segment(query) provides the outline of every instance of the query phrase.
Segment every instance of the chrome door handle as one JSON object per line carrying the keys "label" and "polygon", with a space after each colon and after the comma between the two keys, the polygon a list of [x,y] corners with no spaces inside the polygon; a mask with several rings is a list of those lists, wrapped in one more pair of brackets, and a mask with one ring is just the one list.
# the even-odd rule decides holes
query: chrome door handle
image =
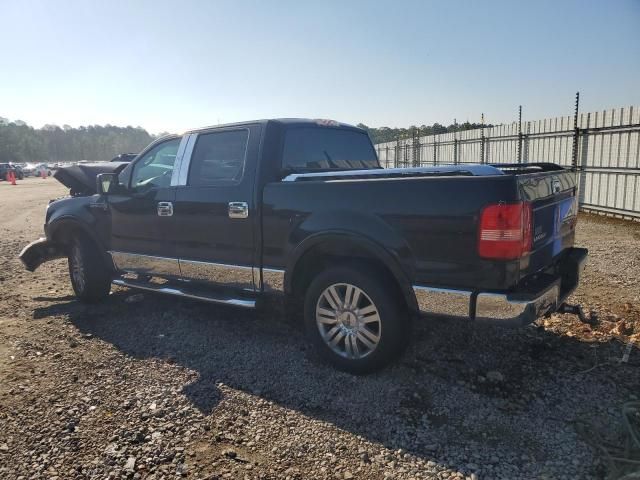
{"label": "chrome door handle", "polygon": [[173,206],[172,202],[158,202],[157,207],[157,212],[158,216],[172,216],[173,214]]}
{"label": "chrome door handle", "polygon": [[229,218],[234,218],[241,219],[248,218],[249,214],[249,208],[247,202],[228,202],[228,214]]}

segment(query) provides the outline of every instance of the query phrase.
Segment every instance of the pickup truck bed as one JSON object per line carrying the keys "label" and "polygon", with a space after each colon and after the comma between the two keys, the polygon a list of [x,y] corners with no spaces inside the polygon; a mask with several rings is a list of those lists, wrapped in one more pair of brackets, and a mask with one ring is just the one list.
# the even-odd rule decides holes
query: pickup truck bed
{"label": "pickup truck bed", "polygon": [[335,122],[286,119],[250,122],[196,130],[156,141],[127,165],[108,164],[92,183],[101,166],[59,172],[56,177],[71,188],[74,196],[51,203],[46,213],[45,238],[25,248],[20,257],[30,271],[48,259],[68,256],[72,284],[80,299],[94,302],[107,294],[109,283],[243,307],[256,307],[264,295],[280,293],[300,305],[311,338],[323,355],[337,367],[358,373],[387,364],[408,338],[410,313],[462,316],[472,320],[520,326],[557,309],[577,285],[588,252],[573,246],[577,213],[575,174],[554,164],[464,165],[382,170],[365,131]]}
{"label": "pickup truck bed", "polygon": [[[536,293],[548,297],[546,291],[554,282],[567,256],[571,254],[570,268],[581,270],[587,253],[580,249],[572,249],[577,211],[573,173],[553,164],[531,165],[475,165],[291,175],[281,182],[269,184],[264,188],[263,205],[270,210],[263,222],[265,245],[274,246],[263,257],[266,265],[287,270],[298,261],[299,237],[294,245],[288,241],[296,230],[311,238],[331,232],[354,240],[352,255],[357,256],[369,239],[374,239],[372,247],[381,246],[393,257],[390,261],[400,266],[414,290],[420,311],[490,320],[498,302],[506,303],[498,318],[504,323],[526,324],[545,313],[543,308],[534,310],[523,303],[523,298],[538,304]],[[509,260],[480,258],[477,253],[479,211],[478,205],[515,202],[527,201],[532,205],[534,237],[531,250],[527,255]],[[565,284],[558,305],[577,284],[577,278],[573,278],[574,285]],[[297,212],[293,224],[289,213],[294,207]],[[515,306],[509,306],[508,298],[517,298]],[[405,205],[405,212],[399,211],[398,205]]]}

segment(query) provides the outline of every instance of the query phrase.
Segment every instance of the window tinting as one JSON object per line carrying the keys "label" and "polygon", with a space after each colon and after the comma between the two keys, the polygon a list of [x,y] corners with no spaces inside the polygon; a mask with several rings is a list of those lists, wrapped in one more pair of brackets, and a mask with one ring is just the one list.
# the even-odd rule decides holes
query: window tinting
{"label": "window tinting", "polygon": [[157,145],[148,152],[139,160],[135,163],[131,184],[134,190],[146,190],[155,187],[169,187],[177,152],[181,139],[175,138]]}
{"label": "window tinting", "polygon": [[243,174],[248,135],[248,130],[236,130],[203,134],[199,135],[193,152],[189,174],[188,184],[192,186],[206,186],[236,183],[241,180]]}
{"label": "window tinting", "polygon": [[336,169],[358,169],[375,168],[379,166],[375,152],[368,136],[364,133],[351,130],[344,130],[332,128],[316,127],[290,128],[286,133],[283,155],[283,167],[299,170]]}

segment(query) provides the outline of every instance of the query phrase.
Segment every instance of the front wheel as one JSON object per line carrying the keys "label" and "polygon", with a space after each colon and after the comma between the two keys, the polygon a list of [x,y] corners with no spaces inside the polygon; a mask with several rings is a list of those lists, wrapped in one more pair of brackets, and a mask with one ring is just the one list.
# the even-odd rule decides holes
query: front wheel
{"label": "front wheel", "polygon": [[409,323],[407,314],[393,284],[376,272],[365,267],[361,269],[344,267],[333,267],[319,274],[312,282],[306,294],[304,307],[306,328],[311,340],[323,357],[336,367],[342,370],[358,374],[371,372],[386,366],[402,351],[408,337]]}
{"label": "front wheel", "polygon": [[111,281],[111,276],[98,247],[95,243],[82,236],[74,239],[69,250],[68,263],[71,282],[74,291],[79,300],[86,303],[94,303],[104,298],[109,294]]}

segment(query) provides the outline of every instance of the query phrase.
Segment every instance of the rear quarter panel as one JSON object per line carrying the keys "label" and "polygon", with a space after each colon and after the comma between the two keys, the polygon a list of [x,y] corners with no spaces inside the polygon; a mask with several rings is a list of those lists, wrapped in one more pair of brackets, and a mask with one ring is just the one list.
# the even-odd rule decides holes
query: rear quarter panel
{"label": "rear quarter panel", "polygon": [[498,262],[482,260],[477,256],[477,226],[480,210],[486,204],[501,201],[510,202],[518,200],[518,192],[514,178],[510,176],[477,177],[462,177],[331,181],[274,182],[266,185],[263,192],[263,265],[269,267],[286,268],[288,259],[305,239],[322,232],[335,230],[363,237],[383,247],[393,258],[412,283],[465,288],[498,289],[513,285],[517,281],[519,262]]}

